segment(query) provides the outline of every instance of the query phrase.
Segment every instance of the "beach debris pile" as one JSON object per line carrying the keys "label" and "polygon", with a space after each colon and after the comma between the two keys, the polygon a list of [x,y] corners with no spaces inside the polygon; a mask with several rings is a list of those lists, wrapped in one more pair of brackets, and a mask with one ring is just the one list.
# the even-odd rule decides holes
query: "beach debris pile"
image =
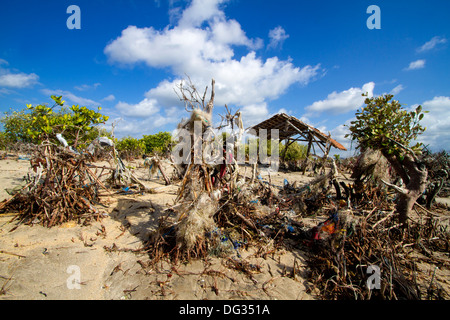
{"label": "beach debris pile", "polygon": [[[334,170],[317,178],[308,185],[294,194],[278,195],[270,181],[266,184],[259,175],[257,179],[247,177],[245,171],[242,175],[233,156],[243,133],[242,119],[238,110],[234,115],[226,105],[227,115],[222,117],[221,129],[228,125],[230,130],[226,145],[219,156],[227,160],[219,163],[205,161],[204,157],[197,161],[186,162],[183,169],[184,176],[180,184],[175,206],[166,211],[166,215],[160,219],[159,227],[146,245],[155,263],[164,258],[170,258],[173,262],[205,257],[212,253],[219,255],[237,253],[251,243],[260,245],[262,251],[269,251],[286,237],[308,232],[301,223],[295,220],[293,214],[285,215],[281,211],[287,211],[293,196],[298,196],[304,192],[310,195],[321,186],[338,172]],[[211,124],[211,116],[214,100],[214,81],[213,79],[210,101],[205,103],[206,92],[202,95],[198,94],[196,88],[190,84],[186,87],[180,86],[181,98],[186,104],[186,110],[190,112],[190,117],[180,123],[178,128],[189,132],[191,151],[185,158],[195,159],[194,145],[201,144],[210,131],[214,135]],[[201,123],[201,134],[194,134],[196,120]],[[283,189],[289,190],[288,183]],[[223,142],[218,138],[221,148]]]}
{"label": "beach debris pile", "polygon": [[[269,173],[267,182],[259,174],[255,180],[237,172],[236,167],[229,163],[215,168],[204,162],[187,164],[184,169],[184,177],[181,182],[176,203],[160,220],[159,226],[145,247],[154,263],[167,258],[174,263],[215,255],[225,258],[229,267],[233,269],[239,268],[251,274],[240,253],[251,246],[256,252],[256,257],[265,257],[281,248],[288,248],[304,252],[307,256],[308,279],[311,284],[310,291],[317,290],[320,297],[330,299],[447,299],[449,294],[436,282],[418,274],[419,264],[423,262],[448,269],[450,261],[448,255],[450,237],[441,215],[433,213],[418,204],[415,208],[420,220],[411,219],[407,226],[399,224],[395,209],[396,193],[389,191],[383,181],[395,182],[396,178],[385,161],[375,152],[368,150],[351,164],[352,177],[343,181],[338,176],[338,168],[333,158],[324,161],[325,169],[308,183],[301,185],[285,180],[283,187],[272,184]],[[179,125],[188,130],[193,130],[193,121],[198,118],[204,123],[210,123],[210,113],[201,108],[192,108],[190,119]],[[314,226],[303,219],[311,216],[325,218]],[[224,172],[225,179],[214,185],[217,172]]]}
{"label": "beach debris pile", "polygon": [[74,153],[71,149],[53,145],[40,145],[36,146],[30,161],[32,170],[26,177],[26,185],[14,193],[11,198],[7,199],[0,203],[0,211],[8,210],[20,213],[16,218],[20,223],[39,224],[49,227],[72,220],[76,220],[85,223],[101,217],[101,212],[94,206],[98,203],[100,189],[107,189],[89,166],[89,154]]}
{"label": "beach debris pile", "polygon": [[[283,248],[300,251],[306,255],[309,289],[323,299],[449,299],[449,294],[436,279],[441,271],[450,267],[450,234],[448,228],[448,207],[432,204],[436,195],[447,186],[449,159],[447,152],[425,160],[431,172],[431,183],[424,194],[421,206],[420,199],[413,206],[416,216],[410,216],[407,224],[399,223],[395,207],[398,195],[386,188],[400,182],[386,160],[377,151],[367,150],[351,161],[338,162],[328,157],[320,159],[321,170],[312,169],[314,174],[308,183],[300,184],[285,179],[282,187],[272,183],[270,169],[265,180],[252,165],[250,177],[245,173],[249,166],[239,166],[234,156],[244,131],[240,111],[234,113],[225,105],[227,113],[218,128],[212,127],[212,112],[214,105],[215,83],[212,79],[210,100],[206,101],[207,87],[201,95],[189,79],[188,84],[180,83],[179,96],[190,116],[179,124],[178,131],[188,134],[180,138],[188,148],[178,150],[183,161],[175,163],[175,159],[162,159],[157,156],[145,157],[144,164],[150,175],[160,172],[168,186],[173,180],[163,170],[162,162],[167,161],[174,168],[179,184],[175,203],[163,211],[156,229],[142,248],[134,251],[148,253],[152,266],[166,259],[176,264],[212,255],[222,257],[226,267],[243,272],[252,280],[254,272],[261,272],[261,266],[250,263],[240,254],[251,246],[255,257],[265,258]],[[97,209],[102,189],[111,194],[112,189],[127,190],[132,187],[140,193],[153,191],[143,184],[123,162],[111,140],[103,139],[95,142],[98,148],[103,143],[111,147],[114,164],[109,167],[92,165],[92,148],[85,153],[78,152],[66,144],[61,136],[61,146],[46,143],[34,148],[30,162],[33,170],[27,176],[26,185],[11,192],[12,197],[0,203],[0,211],[17,211],[19,223],[40,224],[50,227],[72,220],[85,223],[102,218],[102,213]],[[206,141],[217,147],[213,153],[197,155],[195,146],[204,145]],[[419,271],[424,265],[434,267],[432,274],[425,275]],[[228,135],[226,145],[218,129],[225,129]],[[297,172],[300,166],[297,162],[294,167]],[[348,179],[344,172],[351,173]],[[295,260],[293,272],[295,278]]]}
{"label": "beach debris pile", "polygon": [[[87,148],[85,152],[74,150],[67,142],[61,134],[56,134],[61,146],[49,142],[34,146],[28,158],[31,166],[31,170],[24,179],[24,185],[9,191],[11,197],[0,203],[0,212],[8,211],[20,213],[15,217],[20,223],[33,224],[40,224],[49,228],[62,223],[74,220],[80,223],[86,224],[102,218],[104,214],[97,207],[100,203],[100,197],[103,191],[112,196],[112,189],[127,190],[133,188],[140,192],[152,192],[124,164],[122,160],[118,155],[112,140],[106,137],[100,137],[94,140]],[[114,167],[100,166],[93,164],[96,150],[109,146],[113,153]],[[109,178],[101,179],[104,175],[109,175]]]}
{"label": "beach debris pile", "polygon": [[308,265],[311,271],[309,279],[318,290],[322,299],[344,299],[367,300],[371,299],[388,300],[406,299],[410,300],[425,299],[448,299],[449,295],[437,282],[428,281],[422,276],[418,275],[419,265],[424,262],[441,269],[449,268],[450,262],[448,255],[450,236],[445,227],[439,223],[438,219],[425,211],[420,212],[426,216],[423,221],[413,221],[407,230],[402,230],[400,226],[396,224],[394,210],[386,211],[375,207],[371,210],[365,210],[351,222],[346,219],[356,216],[340,211],[333,212],[328,220],[317,227],[309,255]]}

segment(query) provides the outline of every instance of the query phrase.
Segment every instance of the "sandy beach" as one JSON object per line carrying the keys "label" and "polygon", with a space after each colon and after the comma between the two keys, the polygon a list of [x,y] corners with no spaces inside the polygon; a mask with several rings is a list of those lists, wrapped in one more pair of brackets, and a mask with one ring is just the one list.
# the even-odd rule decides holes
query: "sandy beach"
{"label": "sandy beach", "polygon": [[[158,220],[164,209],[172,205],[176,196],[177,185],[165,186],[162,179],[150,178],[141,160],[128,164],[136,168],[134,172],[148,187],[164,191],[156,194],[115,194],[103,196],[98,208],[103,214],[104,218],[87,226],[81,226],[72,221],[52,228],[46,228],[39,225],[17,225],[17,221],[11,222],[15,213],[0,214],[0,277],[1,299],[183,299],[273,299],[306,300],[315,299],[314,293],[310,292],[306,274],[304,253],[297,249],[279,250],[265,259],[252,257],[252,250],[236,252],[228,258],[241,258],[259,268],[250,276],[226,266],[226,260],[212,256],[205,260],[194,260],[187,264],[173,265],[164,261],[154,268],[149,266],[149,254],[132,252],[142,247],[144,242],[155,228]],[[29,161],[9,158],[0,161],[0,200],[10,197],[4,189],[23,185],[23,178],[29,170]],[[272,176],[272,183],[281,185],[286,177],[290,181],[306,181],[311,178],[298,173],[285,174],[280,172]],[[316,223],[325,219],[319,217],[311,222]],[[294,263],[297,269],[293,273]]]}

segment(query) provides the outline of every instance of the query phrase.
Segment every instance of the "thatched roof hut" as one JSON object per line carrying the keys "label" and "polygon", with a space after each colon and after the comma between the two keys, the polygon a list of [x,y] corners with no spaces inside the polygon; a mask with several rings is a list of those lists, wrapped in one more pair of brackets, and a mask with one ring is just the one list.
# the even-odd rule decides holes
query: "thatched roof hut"
{"label": "thatched roof hut", "polygon": [[260,123],[249,128],[249,133],[259,135],[259,129],[267,129],[267,138],[270,139],[271,137],[270,129],[279,129],[279,140],[286,140],[286,145],[287,147],[295,141],[299,141],[308,142],[308,148],[307,155],[309,155],[312,147],[315,155],[315,145],[319,147],[325,154],[328,154],[331,147],[334,147],[340,150],[347,150],[344,146],[335,140],[330,136],[292,116],[290,116],[284,113],[280,113]]}

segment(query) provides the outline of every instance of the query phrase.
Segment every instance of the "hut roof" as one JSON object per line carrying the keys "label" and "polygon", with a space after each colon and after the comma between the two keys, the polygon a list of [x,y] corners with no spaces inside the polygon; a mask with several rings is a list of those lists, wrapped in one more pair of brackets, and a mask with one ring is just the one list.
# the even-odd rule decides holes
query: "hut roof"
{"label": "hut roof", "polygon": [[307,124],[292,116],[290,116],[284,113],[279,113],[264,121],[256,125],[249,128],[255,130],[257,137],[259,134],[259,129],[267,129],[267,137],[270,138],[270,129],[279,129],[279,140],[289,139],[294,136],[299,135],[306,140],[294,139],[297,141],[302,141],[313,142],[325,145],[329,141],[332,146],[340,150],[347,150],[344,146],[319,130]]}

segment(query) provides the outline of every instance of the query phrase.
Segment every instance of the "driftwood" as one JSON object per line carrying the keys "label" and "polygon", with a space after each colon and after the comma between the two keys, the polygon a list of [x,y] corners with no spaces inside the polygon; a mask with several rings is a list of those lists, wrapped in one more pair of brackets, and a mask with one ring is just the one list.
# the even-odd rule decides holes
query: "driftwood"
{"label": "driftwood", "polygon": [[99,201],[98,193],[100,188],[107,189],[87,166],[88,155],[76,154],[66,148],[62,148],[51,145],[40,145],[37,150],[31,162],[35,171],[31,176],[29,173],[27,184],[8,200],[3,201],[0,205],[0,211],[8,210],[20,212],[16,218],[25,223],[40,223],[48,227],[68,221],[75,220],[87,222],[93,219],[101,219],[101,213],[93,205]]}
{"label": "driftwood", "polygon": [[149,167],[150,172],[154,172],[153,171],[152,169],[156,169],[160,171],[162,175],[166,185],[170,185],[172,183],[171,182],[162,166],[161,161],[158,156],[155,155],[155,156],[148,158],[147,157],[144,161],[144,164]]}

